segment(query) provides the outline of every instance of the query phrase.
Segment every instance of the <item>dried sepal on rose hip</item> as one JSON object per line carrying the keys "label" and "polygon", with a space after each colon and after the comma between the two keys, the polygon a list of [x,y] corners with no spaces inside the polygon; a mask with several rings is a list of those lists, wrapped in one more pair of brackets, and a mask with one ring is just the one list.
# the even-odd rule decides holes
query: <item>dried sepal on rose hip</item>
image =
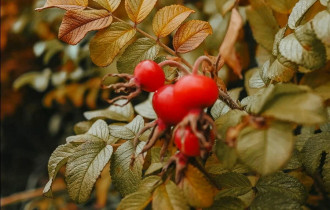
{"label": "dried sepal on rose hip", "polygon": [[121,106],[126,104],[135,97],[142,91],[153,92],[163,86],[165,82],[165,75],[161,67],[155,62],[151,60],[142,61],[135,67],[133,75],[127,74],[109,74],[104,76],[103,81],[110,76],[115,77],[119,77],[123,79],[127,80],[127,82],[113,84],[106,86],[101,84],[101,88],[105,89],[109,89],[109,88],[113,89],[117,93],[124,93],[129,95],[121,95],[112,99],[107,99],[106,101],[111,104],[120,99],[127,99],[127,102]]}

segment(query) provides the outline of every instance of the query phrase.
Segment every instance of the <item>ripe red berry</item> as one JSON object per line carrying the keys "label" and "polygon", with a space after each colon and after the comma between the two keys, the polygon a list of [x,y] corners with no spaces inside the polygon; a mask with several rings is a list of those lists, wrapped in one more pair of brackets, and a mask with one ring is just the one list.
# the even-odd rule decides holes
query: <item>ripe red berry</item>
{"label": "ripe red berry", "polygon": [[196,108],[204,108],[212,106],[218,98],[219,91],[217,85],[214,80],[208,77],[201,75],[188,75],[179,79],[175,85],[174,92],[175,98],[186,107],[191,109]]}
{"label": "ripe red berry", "polygon": [[[177,147],[181,152],[187,156],[200,156],[200,144],[199,140],[193,132],[190,127],[191,126],[188,126],[183,129],[177,129],[174,134],[174,141]],[[206,136],[210,141],[212,146],[214,142],[214,135],[211,131],[208,136]],[[206,148],[207,151],[211,151],[212,147],[208,147],[210,148]]]}
{"label": "ripe red berry", "polygon": [[151,60],[145,60],[141,62],[135,67],[134,74],[134,78],[137,83],[141,86],[142,90],[149,92],[153,92],[155,91],[164,85],[165,79],[165,75],[162,69],[158,64]]}
{"label": "ripe red berry", "polygon": [[198,138],[194,135],[190,127],[186,127],[185,129],[179,129],[175,131],[174,136],[174,141],[177,147],[181,152],[187,156],[199,156],[200,154],[200,147]]}
{"label": "ripe red berry", "polygon": [[174,91],[174,85],[165,85],[157,90],[154,95],[152,101],[153,107],[157,115],[165,124],[170,125],[174,125],[180,122],[188,112],[189,111],[186,107],[182,106],[174,96],[173,89]]}

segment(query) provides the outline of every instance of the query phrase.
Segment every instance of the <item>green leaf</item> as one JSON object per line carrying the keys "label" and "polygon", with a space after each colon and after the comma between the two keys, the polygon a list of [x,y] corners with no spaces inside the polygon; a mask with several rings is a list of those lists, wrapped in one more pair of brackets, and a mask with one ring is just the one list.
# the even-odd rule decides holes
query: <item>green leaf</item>
{"label": "green leaf", "polygon": [[49,159],[48,166],[48,170],[49,180],[44,188],[43,193],[44,195],[48,197],[52,197],[52,192],[51,190],[53,181],[55,178],[60,168],[67,163],[68,158],[73,154],[74,154],[74,145],[67,143],[68,144],[58,146],[55,150],[51,155]]}
{"label": "green leaf", "polygon": [[[219,100],[217,100],[212,107],[210,113],[211,111],[211,117],[212,115],[213,119],[217,119],[221,116],[227,113],[230,109],[230,107],[226,105],[223,101]],[[228,92],[228,93],[233,100],[236,101],[238,100],[240,93],[242,90],[242,88],[236,88],[229,91]]]}
{"label": "green leaf", "polygon": [[328,45],[330,45],[330,27],[328,23],[330,22],[330,15],[329,11],[325,10],[321,12],[320,12],[313,18],[312,22],[313,28],[317,37],[325,44]]}
{"label": "green leaf", "polygon": [[248,82],[249,82],[249,87],[252,88],[260,88],[265,87],[265,84],[262,78],[261,79],[260,70],[259,68],[254,69],[256,70],[252,69],[251,71],[254,71],[251,78],[250,78]]}
{"label": "green leaf", "polygon": [[288,25],[291,29],[295,29],[297,27],[304,16],[304,15],[309,9],[317,0],[299,0],[299,2],[294,6],[290,15],[288,19]]}
{"label": "green leaf", "polygon": [[69,194],[72,199],[78,203],[82,203],[87,201],[94,185],[101,172],[105,166],[109,161],[111,157],[113,150],[112,146],[106,145],[104,141],[96,141],[92,142],[87,142],[81,145],[75,149],[74,154],[69,157],[66,169],[66,180]]}
{"label": "green leaf", "polygon": [[119,73],[122,73],[133,74],[135,68],[138,63],[144,60],[154,60],[159,52],[160,48],[155,41],[148,38],[141,38],[137,40],[132,44],[128,46],[117,62],[117,68]]}
{"label": "green leaf", "polygon": [[137,134],[144,126],[144,122],[143,118],[139,115],[137,115],[130,123],[124,126],[114,125],[110,125],[109,127],[111,135],[115,137],[123,139],[128,140],[134,139]]}
{"label": "green leaf", "polygon": [[266,2],[271,8],[277,12],[287,14],[289,14],[294,5],[299,1],[297,0],[266,0]]}
{"label": "green leaf", "polygon": [[295,74],[296,73],[294,69],[287,67],[281,63],[279,59],[276,59],[270,66],[267,72],[267,78],[268,78],[277,82],[288,82],[292,79]]}
{"label": "green leaf", "polygon": [[[133,142],[127,141],[118,148],[114,154],[113,158],[111,160],[111,167],[110,171],[113,182],[115,185],[117,190],[124,196],[134,192],[137,190],[142,179],[142,170],[144,161],[142,156],[138,155],[144,146],[146,142],[141,142],[138,146],[136,151],[134,151]],[[131,158],[134,152],[136,155],[136,159],[132,168],[130,166]]]}
{"label": "green leaf", "polygon": [[18,89],[26,85],[28,85],[33,88],[39,92],[42,92],[46,90],[48,86],[51,74],[53,73],[51,71],[48,67],[41,72],[32,72],[26,73],[20,76],[14,81],[13,86],[14,89]]}
{"label": "green leaf", "polygon": [[289,161],[285,167],[284,170],[291,170],[296,169],[302,167],[302,164],[300,158],[300,154],[298,150],[296,149],[294,149],[291,157]]}
{"label": "green leaf", "polygon": [[329,152],[326,156],[325,162],[323,167],[322,170],[322,174],[325,188],[328,193],[330,193],[330,156]]}
{"label": "green leaf", "polygon": [[271,210],[275,209],[288,210],[301,210],[301,204],[297,201],[284,196],[283,195],[279,193],[270,192],[268,193],[264,193],[257,196],[252,203],[250,207],[251,210]]}
{"label": "green leaf", "polygon": [[68,142],[83,143],[87,141],[98,141],[102,140],[106,142],[110,139],[109,127],[108,126],[106,122],[102,120],[97,120],[97,121],[93,123],[93,124],[89,129],[86,134],[84,134],[73,136],[67,137],[66,140]]}
{"label": "green leaf", "polygon": [[117,208],[117,210],[138,210],[145,209],[150,202],[152,198],[152,194],[149,192],[138,191],[138,192],[133,193],[123,198]]}
{"label": "green leaf", "polygon": [[152,175],[147,177],[142,180],[138,189],[138,191],[146,191],[152,193],[157,186],[162,183],[162,180],[160,176]]}
{"label": "green leaf", "polygon": [[160,154],[161,148],[159,147],[153,147],[150,152],[151,154],[151,163],[149,167],[145,173],[147,175],[155,172],[159,170],[165,165],[167,160],[169,159],[168,154],[165,155],[164,160],[161,160],[160,158]]}
{"label": "green leaf", "polygon": [[239,156],[242,161],[256,171],[261,174],[268,174],[273,172],[281,168],[289,160],[294,144],[291,124],[276,121],[271,123],[267,129],[256,129],[250,126],[245,128],[241,131],[237,140],[237,146],[236,148]]}
{"label": "green leaf", "polygon": [[280,42],[284,37],[287,27],[288,26],[284,27],[280,29],[279,30],[276,34],[274,40],[272,54],[275,56],[279,55],[278,54],[278,46]]}
{"label": "green leaf", "polygon": [[221,163],[223,168],[230,169],[232,169],[235,165],[237,162],[238,157],[235,148],[231,147],[230,147],[222,141],[220,140],[218,140],[215,145],[215,154]]}
{"label": "green leaf", "polygon": [[322,98],[315,94],[311,92],[309,88],[305,86],[301,86],[290,84],[279,84],[275,85],[270,85],[263,91],[257,94],[249,97],[251,98],[244,101],[242,101],[242,105],[249,104],[248,110],[256,114],[261,114],[261,115],[274,117],[281,120],[288,121],[305,124],[313,124],[320,123],[324,122],[325,111],[322,104]]}
{"label": "green leaf", "polygon": [[74,125],[74,130],[75,134],[80,135],[78,134],[83,134],[87,132],[89,130],[93,123],[92,121],[81,121],[83,122],[79,122]]}
{"label": "green leaf", "polygon": [[273,44],[275,35],[279,29],[278,25],[274,16],[273,15],[272,11],[263,1],[259,1],[255,0],[251,2],[252,7],[247,8],[246,10],[246,14],[252,30],[254,38],[255,38],[258,43],[270,52],[271,52],[273,48]]}
{"label": "green leaf", "polygon": [[303,165],[304,165],[308,173],[312,175],[316,172],[316,170],[320,165],[321,158],[323,152],[328,153],[330,153],[330,132],[324,132],[316,134],[310,136],[306,142],[301,152],[302,156]]}
{"label": "green leaf", "polygon": [[169,181],[165,184],[162,184],[156,188],[153,194],[152,208],[156,210],[168,209],[179,210],[188,210],[190,209],[184,196],[182,191],[171,181]]}
{"label": "green leaf", "polygon": [[222,197],[218,199],[216,199],[211,207],[207,208],[204,209],[206,210],[217,210],[221,209],[228,210],[244,210],[245,208],[244,204],[239,198],[227,196],[226,197]]}
{"label": "green leaf", "polygon": [[202,173],[196,168],[191,165],[188,165],[185,173],[185,177],[183,179],[180,184],[180,188],[182,189],[185,196],[190,206],[192,206],[196,208],[205,208],[211,206],[213,202],[214,194],[214,188],[208,181]]}
{"label": "green leaf", "polygon": [[[240,163],[238,163],[234,162],[232,167],[230,168],[226,167],[226,165],[225,164],[220,162],[217,157],[213,154],[207,160],[205,166],[206,171],[212,175],[212,176],[216,176],[217,174],[221,174],[229,172],[243,173],[247,173],[251,171],[250,170],[247,166]],[[236,162],[236,159],[235,160]]]}
{"label": "green leaf", "polygon": [[297,28],[294,33],[290,34],[281,40],[279,46],[279,53],[289,60],[293,62],[311,70],[317,69],[325,65],[326,59],[326,51],[325,47],[322,43],[316,36],[313,30],[310,21],[304,25]]}
{"label": "green leaf", "polygon": [[285,198],[289,198],[303,204],[307,197],[307,195],[304,186],[295,178],[287,174],[280,172],[273,174],[267,176],[261,177],[256,186],[256,187],[258,191],[258,197],[260,194],[269,193],[277,193]]}
{"label": "green leaf", "polygon": [[224,173],[216,176],[215,178],[216,182],[221,188],[220,192],[217,194],[215,198],[216,200],[222,197],[229,196],[237,197],[245,194],[252,190],[252,186],[250,182],[247,177],[241,174],[233,172],[228,172],[230,173]]}
{"label": "green leaf", "polygon": [[130,25],[126,23],[118,22],[114,22],[109,28],[101,30],[96,34],[90,42],[90,55],[92,60],[96,65],[101,66],[107,66],[111,64],[116,56],[119,54],[121,49],[135,36],[136,30]]}
{"label": "green leaf", "polygon": [[149,93],[148,99],[145,101],[135,106],[134,108],[137,113],[143,117],[149,119],[156,119],[157,117],[157,115],[154,110],[152,104],[153,93]]}
{"label": "green leaf", "polygon": [[[84,112],[84,114],[85,118],[89,120],[97,118],[103,118],[115,120],[120,121],[130,121],[132,120],[134,116],[134,112],[133,107],[131,103],[128,103],[128,104],[122,107],[121,106],[113,105],[109,106],[107,109],[103,109],[99,110],[91,111]],[[122,104],[126,102],[125,100],[121,100],[114,103],[118,104]]]}
{"label": "green leaf", "polygon": [[221,138],[225,139],[228,128],[231,127],[235,126],[241,122],[243,116],[247,115],[247,113],[243,111],[239,110],[231,110],[225,114],[216,120],[215,119],[215,123],[217,130],[219,136],[220,134]]}

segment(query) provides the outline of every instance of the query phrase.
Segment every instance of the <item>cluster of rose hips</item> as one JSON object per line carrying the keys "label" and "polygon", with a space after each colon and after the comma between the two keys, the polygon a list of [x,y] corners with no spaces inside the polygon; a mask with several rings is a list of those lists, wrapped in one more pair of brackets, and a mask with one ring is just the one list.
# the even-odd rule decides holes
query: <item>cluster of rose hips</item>
{"label": "cluster of rose hips", "polygon": [[[119,99],[127,99],[127,103],[143,90],[149,92],[155,92],[152,101],[153,108],[157,115],[158,119],[150,123],[143,129],[139,133],[134,140],[134,145],[137,145],[139,136],[147,130],[153,128],[150,137],[141,153],[143,153],[151,148],[159,138],[165,136],[165,140],[161,150],[160,157],[164,156],[169,145],[174,141],[180,152],[174,156],[168,164],[175,162],[178,167],[182,161],[195,156],[205,157],[212,148],[215,137],[215,128],[214,123],[211,117],[205,113],[204,109],[213,105],[217,99],[219,94],[218,86],[214,80],[206,76],[198,74],[198,67],[200,62],[196,62],[192,74],[187,71],[183,71],[184,75],[178,79],[174,84],[165,84],[165,75],[161,67],[165,65],[174,65],[178,67],[185,68],[174,61],[166,61],[158,64],[150,60],[146,60],[139,63],[134,70],[134,75],[120,74],[110,75],[120,77],[129,80],[128,82],[115,84],[107,87],[114,88],[116,92],[123,92],[129,94],[116,97],[108,102],[111,103]],[[168,135],[174,127],[172,136]]]}

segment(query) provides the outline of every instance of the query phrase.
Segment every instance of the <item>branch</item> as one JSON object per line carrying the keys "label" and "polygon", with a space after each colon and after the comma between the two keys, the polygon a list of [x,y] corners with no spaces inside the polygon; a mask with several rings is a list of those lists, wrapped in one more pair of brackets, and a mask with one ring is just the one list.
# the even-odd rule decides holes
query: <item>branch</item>
{"label": "branch", "polygon": [[176,67],[182,72],[186,75],[189,75],[190,73],[187,69],[182,66],[183,65],[178,62],[171,60],[166,60],[158,64],[161,68],[162,67],[166,65],[173,66],[171,67]]}
{"label": "branch", "polygon": [[[155,42],[163,48],[170,54],[174,56],[179,57],[184,64],[191,69],[192,69],[192,67],[190,63],[183,58],[173,50],[160,41],[159,39],[153,36],[138,28],[137,28],[135,24],[134,27],[138,32],[147,37],[154,40]],[[112,14],[111,14],[113,18],[121,22],[125,22],[125,23],[127,22],[117,17]]]}
{"label": "branch", "polygon": [[[0,203],[0,205],[1,207],[19,202],[43,196],[43,188],[37,188],[39,189],[35,189],[27,191],[16,193],[11,195],[7,197],[1,198]],[[64,182],[57,182],[57,184],[55,185],[53,185],[53,192],[57,192],[62,191],[66,189],[66,186]]]}

